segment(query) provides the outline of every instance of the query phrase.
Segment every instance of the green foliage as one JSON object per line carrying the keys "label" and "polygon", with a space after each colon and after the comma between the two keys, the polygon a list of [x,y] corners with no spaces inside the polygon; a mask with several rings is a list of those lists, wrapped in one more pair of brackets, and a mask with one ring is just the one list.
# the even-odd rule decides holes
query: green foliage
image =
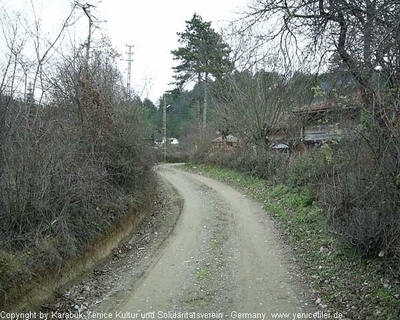
{"label": "green foliage", "polygon": [[29,270],[27,270],[27,264],[24,256],[19,255],[15,255],[9,252],[4,250],[0,250],[0,294],[14,287],[16,283],[22,279],[24,280],[28,280],[30,276]]}
{"label": "green foliage", "polygon": [[326,173],[327,167],[329,162],[325,159],[325,154],[322,149],[317,150],[312,150],[296,158],[291,165],[290,169],[286,173],[286,182],[290,185],[295,187],[300,186],[314,186],[321,181]]}
{"label": "green foliage", "polygon": [[229,54],[230,50],[227,44],[223,42],[222,38],[211,26],[211,22],[207,22],[203,21],[202,17],[195,13],[190,21],[186,21],[186,28],[184,32],[178,33],[179,38],[179,42],[182,46],[175,50],[171,51],[175,60],[181,63],[173,68],[175,75],[176,85],[181,88],[200,74],[204,73],[219,77],[226,69],[230,67]]}
{"label": "green foliage", "polygon": [[181,91],[185,85],[196,79],[197,85],[197,110],[196,115],[198,127],[201,122],[201,101],[203,96],[203,118],[202,116],[203,127],[206,127],[209,95],[209,84],[210,78],[220,79],[225,72],[230,70],[232,66],[229,57],[230,50],[228,45],[224,42],[221,36],[211,26],[211,22],[204,22],[201,17],[195,13],[190,21],[186,21],[186,28],[184,32],[178,33],[179,41],[182,46],[175,50],[172,50],[173,58],[180,63],[173,68],[176,88],[172,92]]}
{"label": "green foliage", "polygon": [[357,127],[357,130],[363,134],[364,136],[368,138],[371,137],[372,132],[375,128],[376,129],[371,120],[371,116],[369,111],[364,109],[362,109],[360,113],[360,119],[359,123]]}
{"label": "green foliage", "polygon": [[[176,94],[167,95],[167,104],[169,107],[167,110],[167,137],[181,138],[189,132],[195,122],[195,117],[193,107],[192,109],[193,103],[197,98],[197,93],[195,89],[190,91],[182,91]],[[163,100],[161,96],[157,108],[149,99],[148,102],[144,101],[143,105],[146,112],[147,121],[149,124],[149,132],[148,136],[160,141],[162,140],[162,126]]]}
{"label": "green foliage", "polygon": [[256,177],[267,179],[272,184],[276,181],[283,172],[287,158],[283,155],[278,153],[272,153],[264,151],[262,148],[250,150],[244,148],[240,150],[235,148],[213,146],[205,155],[201,155],[204,150],[198,148],[192,155],[191,159],[199,161],[200,158],[205,163],[215,164],[224,166],[244,172]]}
{"label": "green foliage", "polygon": [[313,93],[314,97],[319,98],[324,97],[325,95],[325,93],[319,85],[312,87],[311,89]]}

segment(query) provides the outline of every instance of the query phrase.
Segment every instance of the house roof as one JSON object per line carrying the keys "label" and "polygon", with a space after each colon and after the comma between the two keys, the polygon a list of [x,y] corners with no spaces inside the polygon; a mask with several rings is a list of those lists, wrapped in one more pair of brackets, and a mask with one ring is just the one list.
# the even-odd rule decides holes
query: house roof
{"label": "house roof", "polygon": [[357,92],[352,94],[345,97],[340,97],[328,100],[319,101],[305,106],[294,109],[292,113],[299,114],[310,114],[332,112],[349,111],[359,109],[362,103],[362,98],[360,92]]}

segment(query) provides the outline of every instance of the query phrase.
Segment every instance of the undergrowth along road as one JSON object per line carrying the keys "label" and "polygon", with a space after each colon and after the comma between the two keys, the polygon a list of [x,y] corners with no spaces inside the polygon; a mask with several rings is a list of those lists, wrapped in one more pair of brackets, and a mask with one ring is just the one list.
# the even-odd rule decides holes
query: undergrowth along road
{"label": "undergrowth along road", "polygon": [[332,234],[327,230],[324,212],[317,205],[311,192],[304,188],[293,188],[283,185],[271,186],[264,180],[233,170],[210,165],[189,163],[184,166],[186,170],[207,176],[221,181],[238,188],[253,199],[261,203],[266,212],[270,214],[278,224],[284,239],[296,254],[296,260],[302,265],[305,276],[310,283],[315,301],[322,310],[339,312],[351,319],[373,320],[378,319],[392,320],[400,319],[400,282],[386,274],[379,260],[363,259],[351,248],[336,242]]}

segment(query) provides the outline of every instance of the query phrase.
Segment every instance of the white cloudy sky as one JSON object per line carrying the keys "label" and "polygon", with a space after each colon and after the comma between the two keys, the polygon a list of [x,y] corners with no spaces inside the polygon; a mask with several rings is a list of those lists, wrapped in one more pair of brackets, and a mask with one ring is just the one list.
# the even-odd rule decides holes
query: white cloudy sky
{"label": "white cloudy sky", "polygon": [[[126,44],[134,44],[134,61],[132,65],[132,85],[136,90],[154,101],[166,90],[171,88],[167,85],[172,81],[172,73],[171,68],[174,64],[170,51],[178,47],[177,37],[176,33],[185,30],[185,20],[190,20],[194,12],[200,14],[205,21],[212,21],[214,28],[218,30],[228,20],[237,18],[237,15],[249,0],[144,0],[140,1],[134,0],[104,0],[97,4],[97,18],[108,21],[101,24],[103,30],[96,32],[108,34],[116,47],[122,54],[127,52]],[[57,30],[63,17],[67,14],[70,7],[70,0],[0,0],[0,4],[8,10],[20,10],[32,16],[32,3],[38,16],[42,18],[44,28],[51,34]],[[86,25],[75,28],[74,32],[85,37],[87,33]],[[121,64],[121,69],[126,75],[127,63]],[[89,3],[95,3],[94,0],[90,0]],[[125,53],[124,58],[128,58]]]}

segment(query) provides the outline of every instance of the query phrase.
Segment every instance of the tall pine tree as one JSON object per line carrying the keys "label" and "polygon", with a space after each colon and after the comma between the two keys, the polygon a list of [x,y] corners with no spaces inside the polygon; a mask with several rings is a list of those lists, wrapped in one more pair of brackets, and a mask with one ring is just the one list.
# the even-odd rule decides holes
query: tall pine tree
{"label": "tall pine tree", "polygon": [[186,21],[186,28],[184,32],[178,33],[180,46],[178,49],[171,51],[175,60],[179,62],[178,66],[173,67],[175,82],[178,88],[181,88],[189,82],[193,81],[197,81],[199,93],[197,111],[198,124],[200,125],[201,121],[201,98],[203,92],[203,127],[206,127],[208,96],[208,83],[210,75],[215,78],[220,78],[231,67],[231,63],[229,59],[230,48],[223,40],[220,34],[215,31],[211,26],[211,22],[205,22],[200,15],[195,13],[190,21]]}

